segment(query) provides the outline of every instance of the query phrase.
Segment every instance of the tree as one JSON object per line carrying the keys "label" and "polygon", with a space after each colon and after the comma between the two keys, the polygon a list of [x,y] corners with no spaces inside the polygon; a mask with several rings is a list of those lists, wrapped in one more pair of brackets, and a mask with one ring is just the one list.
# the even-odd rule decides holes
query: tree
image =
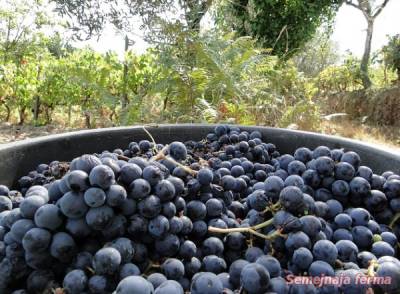
{"label": "tree", "polygon": [[331,28],[321,28],[323,29],[318,29],[314,37],[308,42],[304,45],[303,49],[294,55],[293,59],[299,71],[303,72],[307,77],[315,77],[322,71],[327,67],[335,64],[339,59],[337,44],[331,40]]}
{"label": "tree", "polygon": [[257,38],[264,47],[273,49],[273,53],[282,56],[290,56],[312,38],[318,27],[323,23],[332,19],[343,0],[315,0],[307,1],[289,0],[285,1],[277,0],[232,0],[227,2],[218,19],[226,26],[235,30],[241,35],[249,35]]}
{"label": "tree", "polygon": [[165,39],[167,30],[163,29],[167,24],[173,26],[179,26],[185,30],[200,31],[200,24],[201,20],[212,4],[212,0],[138,0],[51,0],[57,4],[57,10],[61,15],[66,16],[72,21],[68,22],[69,27],[76,33],[75,36],[79,39],[85,39],[101,34],[107,24],[111,24],[117,29],[125,33],[130,32],[132,33],[133,23],[137,23],[139,18],[141,22],[141,28],[146,31],[145,40],[151,43],[156,43]]}
{"label": "tree", "polygon": [[346,4],[351,6],[361,11],[367,22],[367,27],[364,51],[361,62],[360,67],[362,78],[363,85],[365,89],[370,88],[372,84],[368,73],[368,69],[370,58],[374,24],[376,18],[377,18],[389,1],[390,0],[383,0],[380,5],[375,5],[376,0],[346,0]]}
{"label": "tree", "polygon": [[400,34],[397,34],[397,35],[390,37],[388,44],[386,45],[382,48],[383,58],[386,67],[387,67],[396,71],[397,75],[397,81],[400,85]]}

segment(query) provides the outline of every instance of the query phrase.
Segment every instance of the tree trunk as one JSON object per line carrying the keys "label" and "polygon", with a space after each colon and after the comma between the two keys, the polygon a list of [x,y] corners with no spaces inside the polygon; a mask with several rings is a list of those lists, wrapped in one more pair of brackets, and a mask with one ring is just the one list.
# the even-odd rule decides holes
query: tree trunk
{"label": "tree trunk", "polygon": [[7,112],[5,121],[8,122],[9,122],[11,114],[11,110],[9,106],[5,103],[4,105],[6,109]]}
{"label": "tree trunk", "polygon": [[371,51],[371,45],[372,41],[373,31],[374,20],[372,18],[367,20],[368,25],[367,28],[367,33],[366,37],[365,44],[364,52],[362,57],[360,69],[361,73],[361,77],[364,89],[365,88],[366,89],[370,88],[372,84],[369,75],[368,71],[370,55]]}
{"label": "tree trunk", "polygon": [[25,107],[21,107],[19,110],[19,123],[17,124],[22,125],[23,125],[25,121],[25,109],[26,109]]}
{"label": "tree trunk", "polygon": [[39,116],[40,100],[40,98],[37,94],[35,97],[34,114],[34,120],[36,126]]}
{"label": "tree trunk", "polygon": [[[128,75],[128,62],[126,59],[126,55],[125,57],[123,71],[123,84],[122,103],[122,109],[124,109],[127,107],[128,103],[127,83]],[[124,49],[125,54],[127,53],[129,45],[129,40],[127,36],[125,36],[125,51]]]}
{"label": "tree trunk", "polygon": [[90,129],[91,127],[91,117],[89,112],[87,111],[85,111],[84,114],[85,118],[85,122],[86,128]]}
{"label": "tree trunk", "polygon": [[68,106],[68,126],[72,125],[71,124],[72,110],[72,106],[70,103]]}

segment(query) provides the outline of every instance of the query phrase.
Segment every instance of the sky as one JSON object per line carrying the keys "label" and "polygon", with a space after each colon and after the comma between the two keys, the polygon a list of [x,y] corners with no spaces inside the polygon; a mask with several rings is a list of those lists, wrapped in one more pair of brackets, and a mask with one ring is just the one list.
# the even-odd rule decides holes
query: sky
{"label": "sky", "polygon": [[[338,44],[340,52],[344,53],[347,49],[357,56],[361,56],[363,52],[365,40],[366,28],[367,24],[363,15],[362,12],[353,7],[344,4],[338,11],[335,22],[335,27],[332,38]],[[374,25],[374,32],[372,42],[372,50],[374,51],[380,48],[387,43],[387,35],[394,35],[400,33],[400,19],[399,15],[400,7],[400,0],[391,0],[377,18]]]}
{"label": "sky", "polygon": [[[339,10],[336,16],[335,23],[335,28],[331,39],[337,43],[340,53],[344,54],[347,50],[351,52],[360,58],[363,52],[365,38],[366,22],[362,12],[353,7],[344,4]],[[400,7],[400,0],[391,0],[376,20],[374,28],[374,33],[372,43],[372,50],[374,51],[380,48],[387,43],[387,35],[394,35],[400,33],[400,19],[399,15]],[[106,52],[110,50],[116,51],[121,56],[123,56],[124,46],[124,41],[123,36],[118,34],[111,28],[107,28],[99,40],[91,40],[87,42],[83,42],[76,44],[80,47],[88,45],[100,52]],[[135,43],[131,48],[138,53],[143,53],[149,45],[141,38],[142,34],[139,28],[139,24],[137,24],[137,29],[133,38]]]}

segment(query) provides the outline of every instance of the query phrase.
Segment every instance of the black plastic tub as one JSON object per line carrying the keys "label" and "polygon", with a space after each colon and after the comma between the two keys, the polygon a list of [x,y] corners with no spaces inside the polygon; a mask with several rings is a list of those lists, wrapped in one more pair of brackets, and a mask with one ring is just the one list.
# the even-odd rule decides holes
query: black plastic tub
{"label": "black plastic tub", "polygon": [[[17,179],[35,168],[39,163],[48,163],[54,160],[68,161],[84,153],[94,153],[117,148],[125,148],[132,141],[137,141],[150,138],[141,126],[135,127],[122,127],[80,131],[25,140],[0,146],[0,184],[14,186]],[[275,128],[239,126],[242,130],[258,130],[263,134],[263,139],[276,145],[281,153],[293,153],[296,148],[303,146],[313,148],[323,145],[333,148],[343,148],[347,151],[351,150],[357,152],[361,156],[362,164],[371,167],[376,174],[389,170],[400,173],[400,154],[358,141],[314,133]],[[177,140],[183,141],[191,139],[198,140],[204,138],[216,125],[200,124],[176,124],[170,125],[146,126],[146,130],[151,133],[157,143],[167,143]]]}

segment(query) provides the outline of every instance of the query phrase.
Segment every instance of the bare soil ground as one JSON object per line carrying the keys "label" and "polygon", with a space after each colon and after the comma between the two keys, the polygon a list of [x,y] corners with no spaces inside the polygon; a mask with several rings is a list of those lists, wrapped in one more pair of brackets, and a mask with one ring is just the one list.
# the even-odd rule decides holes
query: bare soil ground
{"label": "bare soil ground", "polygon": [[43,126],[37,126],[25,125],[21,126],[7,123],[0,123],[0,143],[7,143],[26,139],[60,133],[73,131],[79,128],[68,128],[60,126],[51,125]]}

